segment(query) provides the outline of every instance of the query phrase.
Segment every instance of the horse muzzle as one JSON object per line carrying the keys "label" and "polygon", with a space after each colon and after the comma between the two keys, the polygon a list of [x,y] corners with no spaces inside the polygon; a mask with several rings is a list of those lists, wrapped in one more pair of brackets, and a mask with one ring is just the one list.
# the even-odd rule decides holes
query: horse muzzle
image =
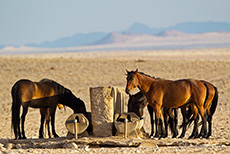
{"label": "horse muzzle", "polygon": [[124,91],[128,94],[130,94],[130,89],[125,88],[127,89]]}

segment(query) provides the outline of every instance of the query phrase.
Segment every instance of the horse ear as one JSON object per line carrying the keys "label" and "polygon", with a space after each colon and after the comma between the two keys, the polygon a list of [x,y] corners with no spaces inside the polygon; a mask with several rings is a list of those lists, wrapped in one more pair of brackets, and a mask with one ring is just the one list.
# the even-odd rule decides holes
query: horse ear
{"label": "horse ear", "polygon": [[126,69],[127,74],[125,75],[128,75],[129,71]]}
{"label": "horse ear", "polygon": [[138,71],[138,67],[135,72],[135,75]]}

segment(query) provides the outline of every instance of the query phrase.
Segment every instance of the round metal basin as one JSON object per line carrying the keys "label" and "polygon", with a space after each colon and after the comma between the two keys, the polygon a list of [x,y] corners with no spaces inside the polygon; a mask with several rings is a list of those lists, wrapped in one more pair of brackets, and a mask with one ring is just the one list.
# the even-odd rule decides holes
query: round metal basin
{"label": "round metal basin", "polygon": [[127,119],[127,132],[128,134],[132,132],[137,129],[139,129],[143,126],[144,120],[144,119],[139,120],[141,119],[135,114],[136,113],[131,112],[127,113],[124,113],[119,116],[118,117],[115,121],[114,123],[115,127],[120,133],[124,133],[125,132],[124,128],[125,130],[125,124],[124,119]]}
{"label": "round metal basin", "polygon": [[75,134],[75,127],[74,120],[77,119],[77,134],[81,134],[82,133],[87,129],[89,125],[89,121],[88,120],[83,114],[79,113],[77,114],[73,114],[68,117],[65,123],[67,129],[70,133]]}

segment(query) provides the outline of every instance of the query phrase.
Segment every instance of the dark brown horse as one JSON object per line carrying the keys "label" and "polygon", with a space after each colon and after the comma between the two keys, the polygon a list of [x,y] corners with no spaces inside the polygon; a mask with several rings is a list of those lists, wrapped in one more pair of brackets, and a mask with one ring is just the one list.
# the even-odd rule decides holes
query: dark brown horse
{"label": "dark brown horse", "polygon": [[[12,104],[12,126],[15,135],[15,139],[26,139],[24,128],[25,117],[27,113],[29,107],[36,108],[40,108],[41,114],[41,124],[39,132],[39,138],[43,138],[43,127],[46,113],[48,108],[51,118],[52,133],[55,137],[59,137],[55,131],[55,114],[56,108],[58,103],[69,107],[76,113],[82,113],[86,115],[86,108],[84,102],[80,99],[75,96],[71,91],[58,83],[52,80],[44,79],[38,82],[33,82],[27,79],[23,79],[16,82],[13,86],[11,91],[13,103]],[[21,117],[21,132],[20,129],[20,109],[21,105],[23,107],[23,111]]]}
{"label": "dark brown horse", "polygon": [[[143,109],[147,106],[150,117],[151,126],[151,130],[150,137],[153,137],[154,131],[154,124],[153,113],[153,109],[149,104],[145,96],[140,92],[137,93],[133,95],[129,94],[128,107],[128,112],[134,112],[137,116],[142,117],[144,113]],[[177,110],[175,109],[164,108],[163,111],[164,122],[165,128],[165,132],[161,132],[162,136],[167,137],[168,135],[168,123],[173,134],[173,138],[175,138],[178,134],[178,132],[176,128],[177,124]],[[159,132],[156,132],[155,136],[154,137],[158,136],[161,134],[156,134]],[[173,113],[172,111],[173,109]]]}
{"label": "dark brown horse", "polygon": [[[47,134],[48,133],[48,137],[51,138],[50,125],[51,118],[50,113],[48,108],[46,111],[46,113],[42,113],[45,111],[41,109],[40,108],[40,112],[41,116],[43,114],[45,114],[45,130],[44,134]],[[65,107],[61,104],[57,104],[58,108],[61,110]],[[47,129],[47,133],[46,132]]]}
{"label": "dark brown horse", "polygon": [[162,107],[173,108],[177,108],[190,103],[194,104],[198,109],[199,113],[202,117],[203,131],[204,132],[202,137],[207,137],[207,127],[205,113],[205,109],[206,87],[201,81],[193,79],[183,79],[174,81],[151,77],[143,73],[139,73],[137,68],[137,70],[132,72],[127,71],[127,78],[126,93],[128,93],[134,89],[134,88],[138,87],[145,96],[152,107],[156,115],[156,122],[157,124],[156,131],[164,130],[163,123],[163,117],[161,109]]}

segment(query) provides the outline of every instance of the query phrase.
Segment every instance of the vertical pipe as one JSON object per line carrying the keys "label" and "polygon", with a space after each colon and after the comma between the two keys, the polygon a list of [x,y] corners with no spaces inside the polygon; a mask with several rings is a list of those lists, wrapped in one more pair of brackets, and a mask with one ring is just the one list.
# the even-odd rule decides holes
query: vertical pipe
{"label": "vertical pipe", "polygon": [[127,138],[127,119],[125,117],[124,124],[124,137]]}
{"label": "vertical pipe", "polygon": [[75,135],[75,139],[78,139],[78,135],[77,128],[78,130],[77,125],[77,121],[78,123],[77,119],[74,119],[74,123]]}

